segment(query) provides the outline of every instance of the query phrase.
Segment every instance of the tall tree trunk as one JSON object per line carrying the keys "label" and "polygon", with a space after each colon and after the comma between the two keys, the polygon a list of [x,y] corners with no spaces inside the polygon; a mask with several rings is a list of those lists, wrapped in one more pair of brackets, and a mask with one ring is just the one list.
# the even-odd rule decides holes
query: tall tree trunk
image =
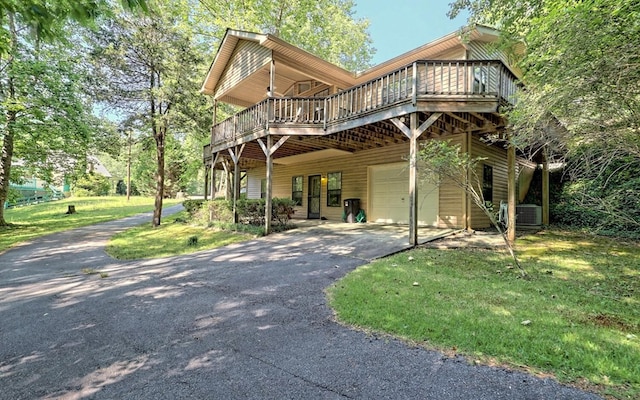
{"label": "tall tree trunk", "polygon": [[157,162],[156,181],[156,186],[155,203],[152,226],[157,227],[161,224],[161,218],[163,202],[164,190],[165,147],[166,127],[161,126],[156,128],[157,132],[154,132],[154,136],[156,144],[156,158]]}
{"label": "tall tree trunk", "polygon": [[8,225],[4,217],[4,205],[8,195],[10,180],[10,174],[13,151],[13,147],[14,125],[16,118],[16,111],[9,111],[7,114],[7,129],[4,135],[1,152],[0,161],[0,226],[6,226]]}
{"label": "tall tree trunk", "polygon": [[6,130],[4,134],[0,156],[0,226],[6,226],[8,225],[4,217],[4,205],[8,197],[10,180],[10,175],[14,146],[15,123],[17,118],[17,111],[15,108],[16,98],[14,82],[12,74],[13,54],[17,46],[17,35],[14,22],[13,14],[8,12],[8,17],[11,39],[11,49],[9,59],[6,67],[9,77],[7,81],[8,98],[10,105],[6,114]]}
{"label": "tall tree trunk", "polygon": [[165,121],[162,120],[158,121],[158,117],[162,115],[162,103],[160,100],[156,105],[156,99],[153,91],[160,86],[160,80],[158,76],[156,80],[156,71],[151,71],[150,76],[150,117],[152,131],[156,145],[156,153],[157,169],[155,174],[156,182],[156,190],[152,223],[153,228],[161,225],[161,219],[164,191],[164,166],[165,162],[164,157],[166,129]]}

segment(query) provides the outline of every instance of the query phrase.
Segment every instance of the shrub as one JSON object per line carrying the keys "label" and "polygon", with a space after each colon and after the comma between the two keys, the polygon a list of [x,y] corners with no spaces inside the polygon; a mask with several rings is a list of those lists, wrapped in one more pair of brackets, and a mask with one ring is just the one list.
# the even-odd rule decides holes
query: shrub
{"label": "shrub", "polygon": [[204,202],[204,200],[185,200],[182,204],[185,209],[191,218],[195,217],[196,213],[198,213],[203,206]]}
{"label": "shrub", "polygon": [[109,180],[104,176],[93,172],[89,172],[78,179],[75,183],[73,191],[75,195],[80,197],[91,196],[105,196],[109,194],[110,186]]}
{"label": "shrub", "polygon": [[200,216],[200,220],[208,224],[209,223],[215,221],[226,223],[233,223],[233,218],[232,203],[224,199],[215,199],[205,203],[201,208],[202,215]]}
{"label": "shrub", "polygon": [[291,199],[287,198],[272,198],[272,218],[278,225],[283,227],[288,225],[295,211],[294,207],[297,203]]}
{"label": "shrub", "polygon": [[237,201],[237,208],[238,218],[240,222],[247,223],[251,225],[264,225],[265,211],[265,199],[241,199]]}

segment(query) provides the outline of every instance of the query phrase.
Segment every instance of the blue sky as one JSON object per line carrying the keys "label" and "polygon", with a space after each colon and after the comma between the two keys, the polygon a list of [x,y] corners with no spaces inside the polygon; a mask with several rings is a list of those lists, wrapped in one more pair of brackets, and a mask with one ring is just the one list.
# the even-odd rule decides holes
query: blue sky
{"label": "blue sky", "polygon": [[367,18],[370,22],[369,32],[373,40],[373,47],[377,50],[372,61],[375,65],[457,30],[466,24],[467,13],[451,21],[446,15],[449,9],[450,0],[356,0],[355,13],[355,18]]}

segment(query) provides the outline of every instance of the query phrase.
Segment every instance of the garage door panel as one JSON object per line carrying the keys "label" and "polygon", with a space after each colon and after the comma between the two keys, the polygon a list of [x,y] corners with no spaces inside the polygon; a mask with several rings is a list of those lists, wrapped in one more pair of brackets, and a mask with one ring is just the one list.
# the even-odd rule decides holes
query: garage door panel
{"label": "garage door panel", "polygon": [[[409,173],[406,163],[396,163],[369,167],[369,185],[370,201],[369,220],[375,222],[408,224],[409,208]],[[422,225],[437,225],[439,191],[437,186],[421,181],[418,188],[418,223]]]}

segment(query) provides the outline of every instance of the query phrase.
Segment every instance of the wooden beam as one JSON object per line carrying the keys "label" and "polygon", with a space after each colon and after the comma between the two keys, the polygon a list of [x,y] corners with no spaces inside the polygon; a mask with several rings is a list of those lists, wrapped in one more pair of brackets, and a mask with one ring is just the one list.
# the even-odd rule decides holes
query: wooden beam
{"label": "wooden beam", "polygon": [[432,125],[444,114],[440,112],[435,112],[423,123],[418,127],[416,132],[418,137],[420,136]]}
{"label": "wooden beam", "polygon": [[542,166],[542,225],[549,225],[550,213],[550,187],[549,189],[550,182],[549,169],[549,165],[546,147],[544,153],[544,158]]}
{"label": "wooden beam", "polygon": [[239,199],[240,193],[240,170],[239,161],[242,151],[244,150],[245,144],[242,144],[239,149],[237,146],[233,149],[229,148],[228,151],[232,160],[234,164],[233,181],[233,205],[234,223],[238,223],[237,203]]}
{"label": "wooden beam", "polygon": [[265,234],[268,235],[271,231],[272,207],[272,202],[273,186],[272,182],[273,178],[273,159],[272,155],[273,153],[271,150],[273,149],[272,142],[272,136],[268,135],[266,139],[267,141],[266,146],[267,148],[265,153],[266,157],[266,187],[265,210]]}
{"label": "wooden beam", "polygon": [[511,140],[511,134],[507,133],[507,140],[508,144],[507,153],[507,179],[508,201],[507,234],[507,238],[512,247],[515,243],[516,235],[516,150]]}
{"label": "wooden beam", "polygon": [[410,127],[411,133],[410,140],[409,187],[409,243],[413,246],[417,245],[418,241],[417,229],[418,221],[418,193],[417,170],[417,157],[418,121],[418,117],[417,113],[412,113],[410,116]]}
{"label": "wooden beam", "polygon": [[217,163],[220,156],[220,152],[216,152],[215,156],[213,158],[211,166],[210,177],[210,188],[211,200],[214,200],[216,192],[215,185],[215,166]]}
{"label": "wooden beam", "polygon": [[[466,190],[462,190],[463,208],[463,229],[470,230],[471,228],[471,199],[469,195]],[[462,150],[464,153],[471,154],[472,140],[472,132],[466,132],[463,137]],[[471,171],[467,171],[466,179],[468,183],[472,178],[471,175]]]}
{"label": "wooden beam", "polygon": [[[413,135],[413,132],[411,128],[406,126],[406,125],[403,121],[403,117],[399,118],[392,118],[391,121],[407,138],[411,139]],[[414,116],[413,115],[416,113],[412,113],[410,118]]]}

